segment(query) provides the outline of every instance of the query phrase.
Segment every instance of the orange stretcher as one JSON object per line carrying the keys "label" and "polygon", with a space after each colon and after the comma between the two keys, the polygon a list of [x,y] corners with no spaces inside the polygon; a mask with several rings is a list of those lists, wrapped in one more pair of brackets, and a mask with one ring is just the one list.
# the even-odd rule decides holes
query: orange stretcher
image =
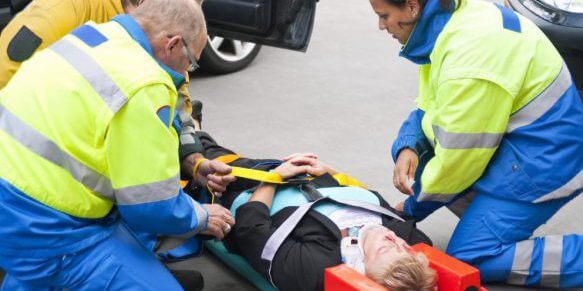
{"label": "orange stretcher", "polygon": [[[449,291],[486,291],[486,288],[481,286],[480,281],[479,271],[475,268],[452,257],[424,243],[413,245],[414,250],[425,254],[429,261],[430,267],[436,270],[438,278],[437,286],[438,290]],[[344,264],[325,269],[324,286],[324,291],[355,291],[357,290],[386,291],[387,289],[349,267]]]}

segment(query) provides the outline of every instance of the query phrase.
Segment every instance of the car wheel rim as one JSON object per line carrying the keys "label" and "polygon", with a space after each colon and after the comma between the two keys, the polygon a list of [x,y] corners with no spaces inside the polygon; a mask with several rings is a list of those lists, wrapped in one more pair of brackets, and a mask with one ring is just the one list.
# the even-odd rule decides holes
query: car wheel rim
{"label": "car wheel rim", "polygon": [[209,36],[209,41],[210,46],[214,52],[216,54],[222,59],[229,62],[236,62],[242,60],[248,56],[253,50],[256,46],[255,43],[229,39],[226,39],[222,37],[214,36]]}

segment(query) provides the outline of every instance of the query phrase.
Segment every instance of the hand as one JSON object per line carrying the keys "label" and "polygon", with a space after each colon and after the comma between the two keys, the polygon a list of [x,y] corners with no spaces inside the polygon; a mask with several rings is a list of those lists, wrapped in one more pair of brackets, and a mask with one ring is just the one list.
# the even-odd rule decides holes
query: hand
{"label": "hand", "polygon": [[417,168],[419,161],[417,153],[410,149],[406,148],[401,150],[398,156],[394,170],[393,177],[393,181],[394,185],[398,190],[404,194],[408,195],[412,195],[413,191],[410,185],[409,181],[413,181],[415,176],[415,172]]}
{"label": "hand", "polygon": [[203,209],[204,207],[208,214],[208,221],[206,229],[201,234],[214,236],[218,240],[222,240],[227,233],[228,233],[235,222],[229,210],[220,205],[216,204],[203,204]]}
{"label": "hand", "polygon": [[[327,173],[334,174],[338,173],[336,170],[317,159],[317,156],[313,154],[295,154],[288,156],[288,160],[279,167],[274,170],[285,179],[283,180],[288,179],[296,175],[302,174],[309,174],[315,176],[320,176]],[[289,176],[294,173],[295,175]]]}
{"label": "hand", "polygon": [[306,174],[311,167],[312,167],[310,163],[312,159],[301,157],[297,157],[283,163],[274,169],[274,172],[280,175],[283,181],[301,174]]}
{"label": "hand", "polygon": [[404,202],[406,201],[401,201],[401,202],[397,204],[397,205],[393,208],[399,212],[403,213],[404,211]]}
{"label": "hand", "polygon": [[232,172],[232,168],[226,164],[218,161],[210,160],[204,160],[199,166],[197,172],[194,177],[196,181],[203,185],[208,186],[213,192],[216,196],[220,197],[225,190],[228,184],[236,180],[234,176],[228,175]]}

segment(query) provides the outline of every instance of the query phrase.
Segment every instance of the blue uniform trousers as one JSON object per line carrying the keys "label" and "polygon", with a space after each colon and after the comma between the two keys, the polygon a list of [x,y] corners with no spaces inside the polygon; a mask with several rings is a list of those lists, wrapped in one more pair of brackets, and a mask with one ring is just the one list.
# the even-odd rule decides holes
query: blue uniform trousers
{"label": "blue uniform trousers", "polygon": [[1,290],[60,290],[65,288],[72,290],[182,290],[182,288],[166,268],[155,257],[153,253],[145,248],[127,228],[124,224],[120,223],[115,229],[112,236],[90,247],[79,252],[49,259],[17,258],[10,258],[7,268],[12,271],[6,275]]}
{"label": "blue uniform trousers", "polygon": [[541,237],[530,238],[535,230],[550,219],[561,207],[574,198],[576,194],[566,198],[537,203],[509,200],[478,193],[462,217],[454,232],[447,250],[448,254],[477,267],[480,271],[482,280],[503,282],[519,285],[570,288],[571,287],[583,287],[583,235],[552,235]]}

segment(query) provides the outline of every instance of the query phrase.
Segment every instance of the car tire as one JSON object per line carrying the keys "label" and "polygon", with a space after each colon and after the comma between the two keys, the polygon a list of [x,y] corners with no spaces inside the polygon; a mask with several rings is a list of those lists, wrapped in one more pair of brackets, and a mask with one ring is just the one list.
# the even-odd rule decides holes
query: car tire
{"label": "car tire", "polygon": [[208,42],[201,55],[200,62],[200,69],[205,72],[215,74],[225,74],[238,71],[246,67],[252,62],[259,52],[261,48],[261,45],[249,42],[246,42],[213,36],[209,36]]}

